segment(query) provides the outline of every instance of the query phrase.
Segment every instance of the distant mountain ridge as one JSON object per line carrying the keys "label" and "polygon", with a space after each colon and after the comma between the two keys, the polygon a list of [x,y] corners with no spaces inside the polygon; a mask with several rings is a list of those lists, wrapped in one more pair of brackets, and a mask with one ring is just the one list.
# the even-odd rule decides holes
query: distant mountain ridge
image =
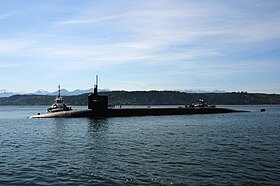
{"label": "distant mountain ridge", "polygon": [[227,91],[221,90],[209,90],[211,91],[207,90],[196,89],[192,89],[190,90],[179,90],[180,92],[191,93],[227,93]]}
{"label": "distant mountain ridge", "polygon": [[[82,90],[78,89],[71,91],[66,90],[68,89],[61,89],[61,95],[64,96],[72,96],[84,94],[93,92],[93,88],[88,89]],[[188,90],[173,90],[176,91],[188,93],[227,93],[226,91],[222,90],[212,90],[212,91],[197,89],[192,89]],[[32,93],[27,93],[23,95],[47,95],[52,96],[57,95],[57,91],[51,92],[41,89],[37,91]],[[11,96],[21,94],[16,92],[12,92],[2,89],[4,90],[0,90],[0,97],[9,97]],[[100,89],[97,91],[102,92],[110,92],[113,90],[107,89]]]}
{"label": "distant mountain ridge", "polygon": [[[69,91],[65,89],[61,89],[61,95],[64,96],[70,96],[79,95],[87,93],[89,93],[93,92],[93,88],[89,88],[91,89],[87,89],[83,90],[77,89],[73,91]],[[40,89],[40,90],[37,91],[32,93],[22,94],[20,95],[45,95],[52,96],[57,95],[58,91],[51,92]],[[9,97],[11,96],[20,94],[21,93],[11,92],[10,92],[6,90],[0,90],[0,97]],[[109,92],[112,90],[106,89],[99,89],[99,92]]]}
{"label": "distant mountain ridge", "polygon": [[[93,88],[91,88],[89,89],[83,90],[77,89],[73,91],[69,91],[66,89],[61,89],[60,91],[62,96],[68,96],[77,95],[93,92]],[[42,90],[39,90],[33,93],[28,94],[31,95],[29,94],[33,95],[57,95],[58,93],[58,91],[50,92]],[[104,90],[102,89],[99,91],[102,92],[106,91],[104,88]]]}
{"label": "distant mountain ridge", "polygon": [[15,93],[14,92],[10,92],[6,90],[2,89],[0,91],[0,97],[9,97],[13,95],[15,95]]}

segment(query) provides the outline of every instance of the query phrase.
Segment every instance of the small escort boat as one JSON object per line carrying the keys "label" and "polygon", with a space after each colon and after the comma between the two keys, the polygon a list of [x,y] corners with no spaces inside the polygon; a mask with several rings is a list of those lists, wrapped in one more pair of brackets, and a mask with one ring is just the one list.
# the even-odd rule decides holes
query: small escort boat
{"label": "small escort boat", "polygon": [[53,112],[68,111],[72,110],[72,108],[67,106],[68,105],[64,104],[64,100],[63,97],[60,96],[60,85],[58,85],[58,94],[55,100],[55,103],[51,105],[51,107],[47,109],[47,112]]}

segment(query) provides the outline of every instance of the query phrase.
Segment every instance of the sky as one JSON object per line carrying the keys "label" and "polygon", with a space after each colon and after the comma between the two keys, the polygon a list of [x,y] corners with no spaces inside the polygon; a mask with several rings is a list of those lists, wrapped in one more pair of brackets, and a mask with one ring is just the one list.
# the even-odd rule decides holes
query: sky
{"label": "sky", "polygon": [[280,93],[280,0],[274,0],[145,0],[10,0],[0,0],[0,89],[24,93],[31,92],[41,89],[55,92],[58,84],[68,90],[91,88],[95,81],[95,75],[99,74],[99,87],[114,90],[188,90],[195,89],[208,90],[241,91],[264,93]]}

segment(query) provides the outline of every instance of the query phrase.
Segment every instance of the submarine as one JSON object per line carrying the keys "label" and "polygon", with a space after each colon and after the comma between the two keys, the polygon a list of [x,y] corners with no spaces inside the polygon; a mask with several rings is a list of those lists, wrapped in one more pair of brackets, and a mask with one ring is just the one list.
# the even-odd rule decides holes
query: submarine
{"label": "submarine", "polygon": [[50,112],[43,114],[39,113],[30,117],[31,118],[67,118],[90,117],[94,118],[103,117],[118,117],[141,116],[151,116],[174,115],[178,115],[199,114],[215,114],[222,113],[243,112],[247,111],[236,110],[225,108],[218,108],[214,106],[210,106],[203,104],[200,106],[190,106],[174,108],[153,108],[149,107],[145,108],[113,108],[108,106],[108,96],[98,95],[98,75],[96,78],[96,83],[94,86],[94,92],[88,95],[88,109],[76,110],[64,110],[57,112]]}

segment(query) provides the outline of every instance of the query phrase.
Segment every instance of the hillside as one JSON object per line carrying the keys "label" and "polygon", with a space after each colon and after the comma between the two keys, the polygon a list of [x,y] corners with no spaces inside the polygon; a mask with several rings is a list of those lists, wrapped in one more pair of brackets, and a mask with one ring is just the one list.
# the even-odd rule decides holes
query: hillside
{"label": "hillside", "polygon": [[[198,100],[199,99],[205,100],[208,104],[223,105],[241,105],[264,104],[280,104],[280,94],[270,94],[248,93],[244,92],[240,93],[185,93],[174,91],[136,91],[132,92],[122,91],[115,91],[111,92],[104,92],[99,94],[109,96],[109,104],[112,105],[166,105],[189,104]],[[50,105],[54,102],[55,96],[37,95],[16,95],[6,98],[0,98],[0,105]],[[83,94],[76,96],[64,96],[65,102],[69,105],[87,105],[87,98],[88,94]]]}

